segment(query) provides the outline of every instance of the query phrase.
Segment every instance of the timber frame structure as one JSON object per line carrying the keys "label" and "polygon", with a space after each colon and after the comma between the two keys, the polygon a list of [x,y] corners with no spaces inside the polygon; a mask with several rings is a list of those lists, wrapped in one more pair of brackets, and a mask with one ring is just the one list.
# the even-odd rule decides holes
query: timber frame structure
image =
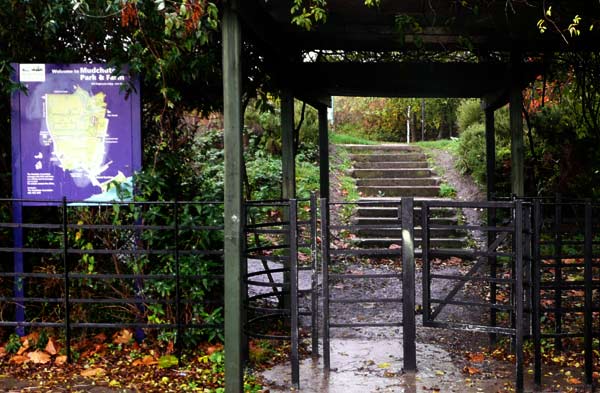
{"label": "timber frame structure", "polygon": [[[327,0],[328,21],[307,31],[292,25],[290,11],[293,1],[245,0],[225,0],[223,6],[222,33],[223,59],[225,179],[225,343],[226,347],[226,391],[233,392],[243,391],[243,339],[242,324],[244,295],[242,264],[243,253],[242,118],[242,47],[244,39],[252,40],[262,52],[265,61],[281,91],[281,123],[282,127],[283,199],[295,198],[293,101],[295,97],[315,107],[319,112],[320,184],[320,197],[329,197],[329,172],[327,110],[333,95],[401,97],[481,97],[485,109],[488,180],[488,197],[494,194],[493,165],[495,161],[494,111],[508,103],[510,108],[512,169],[511,180],[513,195],[524,196],[522,89],[542,71],[542,64],[528,59],[541,59],[545,53],[569,50],[597,50],[600,45],[597,30],[567,44],[558,33],[541,35],[535,23],[545,15],[542,1],[474,1],[477,9],[466,7],[457,1],[425,0],[402,1],[382,0],[377,7],[367,8],[362,0]],[[600,14],[598,3],[578,1],[556,1],[555,7],[566,17],[572,18],[576,11],[588,13],[589,18]],[[435,62],[429,59],[429,54],[458,53],[454,61]],[[399,14],[418,22],[419,29],[399,27]],[[418,53],[417,60],[397,61],[405,53]],[[356,56],[360,61],[347,61],[356,53],[369,57]]]}

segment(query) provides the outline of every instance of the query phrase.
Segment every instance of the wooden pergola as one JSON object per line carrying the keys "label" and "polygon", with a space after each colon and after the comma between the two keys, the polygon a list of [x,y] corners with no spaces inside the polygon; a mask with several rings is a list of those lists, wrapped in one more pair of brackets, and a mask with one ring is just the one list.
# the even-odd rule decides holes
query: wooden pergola
{"label": "wooden pergola", "polygon": [[[510,103],[512,193],[518,196],[524,195],[522,89],[541,72],[541,63],[522,61],[527,56],[537,57],[541,54],[563,50],[598,49],[600,40],[594,32],[567,44],[558,34],[541,34],[535,23],[545,15],[540,1],[519,2],[510,0],[482,2],[477,10],[442,0],[381,1],[379,7],[367,8],[362,0],[328,0],[328,21],[307,31],[291,24],[292,0],[226,0],[224,4],[222,24],[224,106],[225,190],[225,309],[226,387],[227,392],[243,391],[243,359],[242,302],[244,298],[242,270],[243,251],[242,120],[242,38],[252,40],[260,49],[281,91],[283,199],[295,198],[294,139],[294,97],[298,98],[315,107],[319,113],[320,193],[322,197],[329,197],[329,173],[327,109],[334,95],[396,97],[481,97],[485,111],[488,195],[494,192],[493,168],[495,160],[494,110]],[[576,10],[599,14],[598,6],[582,0],[555,2],[555,9],[572,18]],[[432,61],[427,55],[437,53],[457,53],[456,60]],[[413,22],[413,28],[398,27],[401,20]],[[405,60],[405,53],[419,53],[415,60]],[[356,62],[350,54],[362,54]],[[470,53],[469,59],[460,54]]]}

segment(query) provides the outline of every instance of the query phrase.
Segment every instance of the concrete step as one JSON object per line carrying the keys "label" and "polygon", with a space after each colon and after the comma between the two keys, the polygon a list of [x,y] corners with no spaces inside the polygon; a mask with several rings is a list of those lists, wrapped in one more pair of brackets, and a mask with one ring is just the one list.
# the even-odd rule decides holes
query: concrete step
{"label": "concrete step", "polygon": [[424,168],[428,168],[429,164],[425,161],[408,161],[404,162],[400,161],[399,162],[393,161],[395,162],[354,162],[353,167],[356,169],[401,169]]}
{"label": "concrete step", "polygon": [[[385,217],[369,217],[359,216],[354,219],[354,223],[357,225],[380,225],[401,226],[401,221],[397,216]],[[458,222],[458,218],[455,216],[450,216],[446,217],[438,217],[430,218],[429,220],[431,224],[442,225],[456,225]],[[414,218],[415,225],[420,225],[420,213],[415,211],[415,216],[419,216]],[[397,209],[393,212],[397,213]]]}
{"label": "concrete step", "polygon": [[[358,238],[353,240],[353,244],[359,247],[370,248],[389,248],[392,244],[397,245],[402,245],[402,238],[397,237],[395,238]],[[430,238],[430,247],[439,248],[462,249],[466,243],[467,239],[465,238]],[[421,248],[421,239],[415,237],[415,248]]]}
{"label": "concrete step", "polygon": [[417,196],[422,197],[435,197],[439,195],[440,186],[382,186],[378,187],[368,186],[360,186],[356,188],[360,194],[366,196],[376,196],[380,195],[384,196],[403,197],[413,197]]}
{"label": "concrete step", "polygon": [[370,154],[378,153],[388,153],[411,152],[421,152],[422,150],[420,147],[412,145],[400,144],[391,144],[369,145],[344,144],[339,146],[344,148],[352,153],[372,153]]}
{"label": "concrete step", "polygon": [[355,169],[351,171],[352,176],[359,179],[366,178],[424,178],[433,176],[432,170],[428,169]]}
{"label": "concrete step", "polygon": [[356,186],[370,186],[374,187],[385,186],[437,186],[440,182],[439,178],[431,177],[426,178],[383,178],[361,179],[356,179]]}
{"label": "concrete step", "polygon": [[408,152],[401,154],[351,154],[349,158],[355,162],[396,162],[403,161],[401,162],[416,161],[422,161],[426,162],[427,158],[425,154],[412,152]]}
{"label": "concrete step", "polygon": [[[385,228],[356,229],[356,233],[357,237],[362,238],[402,238],[402,229],[397,227],[393,228]],[[466,235],[465,231],[452,229],[430,229],[430,238],[433,239],[444,238],[449,239],[460,238],[464,238]],[[421,238],[422,234],[422,228],[419,226],[414,229],[414,236],[417,238]]]}

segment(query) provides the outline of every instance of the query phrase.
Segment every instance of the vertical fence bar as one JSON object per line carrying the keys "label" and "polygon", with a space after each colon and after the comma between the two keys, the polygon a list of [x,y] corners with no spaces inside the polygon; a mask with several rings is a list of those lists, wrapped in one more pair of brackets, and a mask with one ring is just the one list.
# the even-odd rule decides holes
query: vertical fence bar
{"label": "vertical fence bar", "polygon": [[561,287],[562,283],[562,237],[561,233],[562,219],[562,199],[560,194],[556,194],[555,201],[554,241],[555,266],[554,289],[554,295],[555,323],[555,333],[560,334],[555,339],[555,350],[560,352],[563,348],[560,333],[562,333],[562,291]]}
{"label": "vertical fence bar", "polygon": [[422,289],[423,297],[422,301],[423,307],[423,323],[425,324],[430,321],[431,309],[430,297],[431,279],[430,275],[431,273],[431,268],[429,256],[429,224],[428,220],[429,212],[429,207],[427,202],[423,201],[421,209],[421,225],[422,229],[421,233],[422,263],[423,277],[422,284],[423,288]]}
{"label": "vertical fence bar", "polygon": [[523,238],[523,206],[522,201],[518,200],[514,203],[515,213],[515,223],[514,227],[515,233],[515,246],[514,270],[516,281],[516,286],[514,295],[515,301],[515,346],[516,368],[516,392],[523,392],[523,365],[524,361],[523,344],[524,329],[523,326]]}
{"label": "vertical fence bar", "polygon": [[584,321],[585,373],[585,384],[591,387],[593,383],[593,262],[592,255],[593,249],[592,206],[590,201],[586,201],[585,206],[585,224],[584,247],[584,270],[585,292],[584,315]]}
{"label": "vertical fence bar", "polygon": [[318,271],[317,248],[317,202],[315,193],[311,191],[310,200],[310,238],[312,263],[311,278],[311,345],[311,355],[314,359],[318,357],[318,286]]}
{"label": "vertical fence bar", "polygon": [[[16,225],[13,231],[14,241],[14,246],[15,250],[13,263],[15,276],[14,277],[14,298],[23,299],[25,296],[24,277],[18,274],[24,272],[23,250],[23,203],[20,201],[13,201],[13,220]],[[25,336],[25,327],[19,324],[25,322],[25,304],[23,300],[16,300],[15,303],[15,319],[17,323],[16,332],[19,336]]]}
{"label": "vertical fence bar", "polygon": [[[524,237],[522,242],[524,249],[523,253],[524,263],[524,285],[527,289],[524,294],[525,297],[524,302],[525,305],[532,305],[532,252],[531,248],[532,244],[532,205],[528,203],[523,204],[524,214]],[[525,331],[527,334],[531,333],[531,325],[532,313],[530,308],[530,312],[525,317]]]}
{"label": "vertical fence bar", "polygon": [[181,296],[180,273],[180,264],[179,241],[179,221],[178,202],[176,199],[173,203],[174,225],[175,269],[176,280],[175,285],[176,307],[176,335],[177,355],[180,360],[181,358],[183,346],[181,312]]}
{"label": "vertical fence bar", "polygon": [[402,298],[403,314],[403,341],[404,371],[408,371],[412,372],[416,371],[416,334],[415,311],[415,266],[414,243],[414,231],[413,198],[403,198],[401,203],[402,213],[402,282],[403,294]]}
{"label": "vertical fence bar", "polygon": [[322,287],[323,309],[322,315],[323,333],[323,357],[324,369],[327,373],[330,369],[330,342],[329,311],[329,280],[328,276],[329,256],[329,228],[328,199],[322,197],[320,201],[321,213],[321,239],[322,261]]}
{"label": "vertical fence bar", "polygon": [[540,258],[541,248],[540,250],[541,233],[543,222],[541,206],[540,200],[535,200],[533,208],[533,231],[532,236],[533,254],[531,267],[532,287],[532,334],[534,350],[534,382],[536,387],[540,387],[542,374],[541,369],[542,356],[541,351],[541,329],[540,322],[541,314],[540,310],[541,282]]}
{"label": "vertical fence bar", "polygon": [[[493,306],[490,309],[490,327],[497,327],[497,310],[493,305],[495,305],[497,301],[497,282],[490,282],[490,302]],[[494,280],[497,276],[497,259],[494,253],[494,256],[488,256],[488,260],[490,267],[490,277]],[[490,207],[488,210],[488,227],[495,227],[497,223],[496,208]],[[497,231],[487,231],[487,245],[489,250],[495,241]],[[497,333],[490,333],[489,337],[491,346],[496,344],[497,338]]]}
{"label": "vertical fence bar", "polygon": [[63,226],[62,224],[63,236],[63,257],[64,279],[64,289],[65,293],[64,298],[65,306],[65,342],[66,346],[65,353],[67,357],[67,362],[71,363],[71,348],[70,344],[71,338],[70,313],[71,315],[70,304],[70,294],[69,296],[70,283],[68,257],[68,225],[67,202],[66,197],[63,197],[62,206],[62,218]]}
{"label": "vertical fence bar", "polygon": [[298,287],[297,242],[297,199],[290,199],[289,204],[289,255],[290,277],[290,294],[291,344],[291,378],[293,387],[299,390],[299,356],[298,333]]}

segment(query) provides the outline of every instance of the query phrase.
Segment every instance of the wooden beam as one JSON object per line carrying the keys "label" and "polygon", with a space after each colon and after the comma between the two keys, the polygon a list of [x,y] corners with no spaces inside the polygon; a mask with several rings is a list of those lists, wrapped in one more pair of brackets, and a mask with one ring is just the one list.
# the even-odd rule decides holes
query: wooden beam
{"label": "wooden beam", "polygon": [[243,392],[243,349],[242,310],[244,294],[242,290],[243,230],[242,163],[242,111],[241,88],[242,84],[241,67],[241,28],[237,11],[238,0],[231,0],[226,2],[223,13],[222,29],[224,116],[224,164],[225,168],[224,185],[224,245],[225,303],[225,350],[227,354],[225,361],[225,389],[229,392]]}
{"label": "wooden beam", "polygon": [[284,200],[295,198],[296,191],[295,176],[294,127],[294,98],[290,90],[285,89],[281,95],[281,118],[282,152],[282,196]]}
{"label": "wooden beam", "polygon": [[329,139],[328,130],[327,107],[321,105],[318,109],[319,139],[319,157],[320,193],[320,198],[330,198],[329,170]]}
{"label": "wooden beam", "polygon": [[487,193],[487,197],[488,201],[494,197],[495,193],[495,160],[496,156],[495,145],[495,133],[494,110],[486,109],[485,112],[485,125],[486,147],[486,171]]}
{"label": "wooden beam", "polygon": [[[312,63],[302,63],[286,67],[286,71],[293,70],[294,78],[290,81],[291,87],[297,94],[312,95],[330,95],[401,97],[474,97],[478,98],[495,93],[506,87],[509,79],[509,66],[505,64],[473,63]],[[535,64],[523,65],[523,78],[530,78],[539,65]]]}
{"label": "wooden beam", "polygon": [[522,112],[523,100],[521,87],[514,82],[510,90],[510,117],[511,139],[511,190],[513,195],[520,196],[524,196],[524,149],[523,126]]}

